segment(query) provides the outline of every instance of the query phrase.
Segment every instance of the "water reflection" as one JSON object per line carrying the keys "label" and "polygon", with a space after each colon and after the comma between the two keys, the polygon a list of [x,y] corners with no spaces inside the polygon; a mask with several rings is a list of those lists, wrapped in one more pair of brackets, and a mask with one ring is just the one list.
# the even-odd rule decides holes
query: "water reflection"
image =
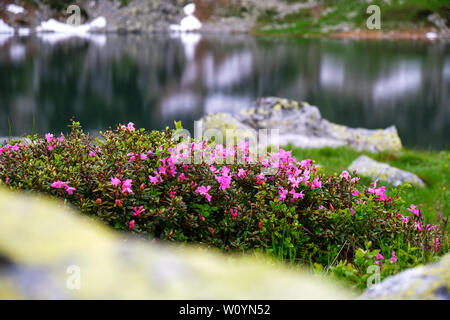
{"label": "water reflection", "polygon": [[8,117],[12,125],[11,132],[15,136],[31,132],[66,131],[67,120],[74,115],[88,131],[101,130],[120,122],[134,121],[138,126],[149,128],[162,128],[181,118],[186,127],[192,128],[193,122],[207,112],[234,111],[246,107],[257,97],[271,95],[306,101],[319,106],[324,117],[332,121],[356,127],[378,128],[396,124],[405,144],[411,146],[443,148],[449,145],[450,137],[450,65],[449,46],[445,44],[424,44],[416,42],[375,42],[308,39],[260,38],[241,35],[219,36],[202,36],[195,34],[146,36],[142,35],[115,35],[90,38],[61,38],[57,35],[22,37],[0,36],[0,136],[9,134]]}

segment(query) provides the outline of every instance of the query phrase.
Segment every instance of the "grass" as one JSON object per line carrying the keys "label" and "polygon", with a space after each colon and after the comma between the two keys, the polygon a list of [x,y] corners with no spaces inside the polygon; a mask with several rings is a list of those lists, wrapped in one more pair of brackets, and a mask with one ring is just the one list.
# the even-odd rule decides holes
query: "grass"
{"label": "grass", "polygon": [[[394,29],[406,27],[428,26],[430,23],[427,19],[430,14],[437,13],[442,17],[448,17],[450,14],[450,4],[448,0],[391,0],[389,4],[382,0],[373,0],[369,5],[366,1],[348,0],[324,0],[320,9],[322,13],[314,16],[311,10],[305,9],[293,13],[281,18],[274,12],[262,13],[258,20],[259,24],[255,30],[256,33],[279,35],[315,35],[323,33],[327,33],[322,30],[326,27],[335,26],[343,23],[347,24],[353,29],[358,28],[365,29],[367,20],[370,15],[366,13],[367,8],[370,4],[374,4],[380,6],[381,23],[382,29]],[[328,14],[321,14],[327,9]]]}
{"label": "grass", "polygon": [[[339,174],[349,166],[352,161],[362,154],[369,156],[373,159],[416,174],[426,183],[426,187],[422,188],[416,187],[411,187],[401,193],[401,197],[405,200],[408,205],[413,203],[419,207],[423,212],[427,220],[434,221],[438,212],[436,208],[438,203],[445,216],[450,216],[450,192],[449,188],[450,180],[450,171],[449,167],[450,159],[450,150],[440,151],[423,151],[419,150],[405,149],[400,152],[384,152],[376,154],[368,152],[359,152],[353,149],[347,147],[312,149],[302,149],[289,146],[287,148],[293,151],[293,155],[298,159],[305,159],[309,158],[315,160],[322,168],[326,174]],[[365,177],[361,177],[361,185],[367,188],[373,179]],[[387,194],[397,192],[392,185],[384,183],[387,187]]]}

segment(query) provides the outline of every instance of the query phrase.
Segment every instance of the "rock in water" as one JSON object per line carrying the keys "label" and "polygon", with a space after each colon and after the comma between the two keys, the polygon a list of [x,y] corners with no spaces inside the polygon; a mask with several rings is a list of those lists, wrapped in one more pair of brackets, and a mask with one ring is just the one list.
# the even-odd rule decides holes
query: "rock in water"
{"label": "rock in water", "polygon": [[11,193],[0,187],[0,299],[206,299],[348,299],[352,294],[325,280],[293,270],[262,258],[227,256],[191,247],[164,247],[125,237],[85,216],[63,208],[63,204],[45,199]]}
{"label": "rock in water", "polygon": [[395,186],[397,186],[405,182],[409,183],[416,186],[423,187],[426,185],[419,177],[412,173],[391,166],[387,164],[378,162],[366,156],[362,155],[352,162],[348,168],[348,170],[352,172],[355,170],[361,175],[385,181]]}
{"label": "rock in water", "polygon": [[396,151],[403,148],[395,126],[384,129],[375,130],[360,128],[352,128],[332,123],[322,118],[319,110],[316,106],[312,106],[305,102],[300,103],[296,101],[274,97],[266,97],[258,100],[249,108],[244,110],[239,114],[218,113],[208,115],[203,118],[205,131],[209,129],[229,129],[238,130],[259,129],[279,129],[280,144],[285,145],[290,143],[297,147],[307,148],[334,147],[347,145],[359,150],[367,150],[373,152],[386,151]]}
{"label": "rock in water", "polygon": [[396,275],[389,277],[380,283],[369,288],[358,299],[441,299],[450,300],[450,254],[445,255],[440,261],[429,265],[406,270]]}

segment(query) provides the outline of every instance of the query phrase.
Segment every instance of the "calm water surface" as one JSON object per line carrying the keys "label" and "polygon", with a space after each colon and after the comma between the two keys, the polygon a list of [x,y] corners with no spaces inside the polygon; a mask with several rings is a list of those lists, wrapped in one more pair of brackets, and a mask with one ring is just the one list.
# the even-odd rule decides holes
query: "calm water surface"
{"label": "calm water surface", "polygon": [[66,131],[70,118],[74,115],[87,131],[94,132],[121,123],[134,122],[140,127],[159,129],[172,124],[174,120],[182,120],[185,127],[192,128],[193,122],[206,113],[220,111],[237,111],[248,106],[255,98],[263,96],[278,96],[308,102],[319,107],[323,116],[334,122],[355,127],[379,128],[395,124],[405,145],[412,147],[442,149],[450,146],[450,45],[440,43],[427,44],[418,42],[366,41],[276,38],[258,38],[240,35],[212,36],[186,35],[182,36],[158,35],[97,36],[90,38],[65,38],[58,35],[15,37],[0,35],[0,136]]}

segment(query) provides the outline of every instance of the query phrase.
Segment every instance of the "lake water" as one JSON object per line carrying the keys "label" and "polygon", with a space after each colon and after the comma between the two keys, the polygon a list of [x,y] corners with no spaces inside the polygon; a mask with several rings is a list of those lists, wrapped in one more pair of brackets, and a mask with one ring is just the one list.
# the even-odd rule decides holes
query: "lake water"
{"label": "lake water", "polygon": [[308,102],[319,107],[324,118],[337,123],[355,127],[381,128],[396,124],[404,144],[411,147],[443,149],[450,146],[450,45],[441,43],[428,44],[417,42],[333,40],[327,39],[262,38],[244,35],[214,36],[190,35],[182,36],[156,35],[116,35],[66,39],[60,35],[49,35],[25,37],[10,37],[0,34],[0,136],[66,131],[70,118],[74,115],[87,131],[94,132],[121,123],[134,122],[139,127],[159,129],[172,124],[174,120],[182,120],[185,128],[192,128],[193,122],[206,113],[218,111],[237,111],[248,106],[256,97],[277,96]]}

